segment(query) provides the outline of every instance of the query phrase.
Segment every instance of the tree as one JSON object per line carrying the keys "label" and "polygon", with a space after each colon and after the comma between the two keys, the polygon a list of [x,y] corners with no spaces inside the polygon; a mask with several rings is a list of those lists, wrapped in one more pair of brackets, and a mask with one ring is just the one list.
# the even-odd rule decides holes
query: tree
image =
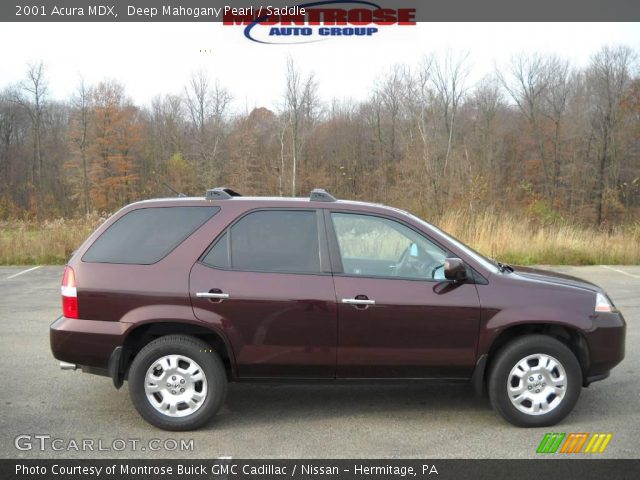
{"label": "tree", "polygon": [[313,73],[304,76],[294,65],[293,60],[290,56],[287,60],[287,67],[284,98],[286,122],[291,132],[291,192],[292,196],[296,196],[296,179],[300,153],[304,142],[304,137],[307,128],[311,126],[317,115],[318,104],[317,87]]}
{"label": "tree", "polygon": [[596,174],[596,189],[595,193],[596,213],[595,221],[598,226],[603,222],[603,207],[608,184],[610,170],[616,154],[615,136],[620,123],[621,102],[631,82],[631,76],[630,71],[635,58],[633,51],[627,46],[611,47],[606,46],[592,56],[590,66],[587,72],[587,81],[593,107],[592,120],[592,127],[595,133],[599,138],[599,144]]}
{"label": "tree", "polygon": [[436,97],[442,107],[444,123],[447,133],[447,146],[443,170],[446,170],[452,146],[456,114],[466,89],[465,83],[468,76],[468,68],[467,61],[469,54],[467,53],[457,56],[451,52],[447,52],[442,58],[436,59],[433,65],[433,73],[430,78],[436,92]]}
{"label": "tree", "polygon": [[543,106],[549,85],[549,80],[547,64],[545,58],[539,54],[526,55],[520,55],[513,58],[509,67],[509,78],[498,71],[496,73],[502,84],[530,125],[534,142],[536,146],[543,172],[543,190],[548,207],[552,208],[554,193],[551,170],[546,153],[542,123],[541,119]]}
{"label": "tree", "polygon": [[182,91],[157,95],[149,105],[138,106],[126,97],[124,87],[113,80],[89,87],[82,83],[69,99],[50,99],[42,68],[32,64],[25,82],[0,89],[0,218],[19,216],[42,218],[101,210],[112,211],[132,200],[170,194],[163,182],[182,192],[199,195],[209,186],[227,184],[249,194],[299,194],[317,186],[328,188],[338,197],[379,201],[410,210],[437,222],[447,212],[462,210],[481,214],[483,210],[530,215],[542,224],[564,218],[578,222],[613,225],[636,220],[640,206],[640,83],[634,51],[625,47],[608,47],[595,54],[589,66],[575,69],[568,61],[553,55],[530,54],[514,57],[511,63],[471,85],[468,79],[468,57],[464,54],[427,55],[416,65],[398,64],[371,81],[362,101],[338,98],[322,103],[313,73],[300,70],[290,57],[287,62],[280,107],[276,113],[264,108],[231,111],[231,95],[216,79],[198,71]]}
{"label": "tree", "polygon": [[81,177],[80,188],[83,210],[87,215],[91,210],[91,204],[88,151],[91,141],[90,137],[91,119],[91,100],[92,94],[91,89],[86,86],[84,80],[81,80],[75,95],[71,101],[71,114],[69,128],[69,136],[72,148],[74,149],[79,157],[79,168]]}
{"label": "tree", "polygon": [[185,99],[189,116],[192,126],[196,133],[196,154],[200,161],[199,166],[205,181],[211,185],[220,183],[222,166],[218,160],[218,152],[223,133],[224,116],[232,98],[229,92],[217,82],[211,87],[206,73],[202,70],[193,74],[189,84],[185,89]]}
{"label": "tree", "polygon": [[543,101],[541,113],[551,121],[553,125],[550,175],[551,191],[554,196],[558,189],[561,169],[560,152],[561,134],[570,95],[572,75],[568,61],[555,56],[550,56],[545,63],[547,82],[547,86],[543,95]]}
{"label": "tree", "polygon": [[31,183],[42,187],[43,154],[42,149],[43,119],[48,91],[48,87],[45,77],[45,68],[42,62],[29,64],[27,70],[27,76],[26,80],[22,82],[14,92],[13,97],[14,101],[24,108],[28,115],[32,124],[33,138],[33,158],[31,178]]}
{"label": "tree", "polygon": [[[486,77],[478,83],[470,99],[472,116],[471,122],[473,130],[470,136],[471,147],[474,151],[476,160],[470,167],[474,170],[470,180],[472,184],[472,191],[477,192],[479,183],[486,187],[486,193],[490,199],[496,198],[499,185],[504,185],[502,178],[508,177],[508,168],[500,164],[502,149],[502,144],[500,136],[500,126],[501,114],[505,112],[506,106],[502,92],[495,78]],[[470,195],[470,202],[474,197]]]}
{"label": "tree", "polygon": [[280,144],[278,123],[276,115],[271,111],[265,108],[256,108],[251,111],[248,116],[236,121],[229,136],[229,159],[225,171],[225,177],[231,185],[242,185],[247,194],[267,194],[271,191],[274,191],[279,179]]}
{"label": "tree", "polygon": [[93,204],[98,208],[111,210],[130,202],[136,196],[136,182],[139,178],[137,166],[134,161],[134,151],[140,140],[140,126],[138,122],[138,109],[126,99],[122,85],[112,81],[99,83],[93,92],[95,141],[92,147],[93,160],[92,171],[92,182],[94,186],[91,192]]}

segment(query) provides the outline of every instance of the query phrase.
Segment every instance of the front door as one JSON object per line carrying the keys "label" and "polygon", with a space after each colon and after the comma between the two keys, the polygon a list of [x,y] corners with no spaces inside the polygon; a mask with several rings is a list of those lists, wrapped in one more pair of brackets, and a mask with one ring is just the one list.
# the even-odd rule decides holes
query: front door
{"label": "front door", "polygon": [[341,269],[333,275],[338,305],[338,333],[337,378],[464,378],[470,376],[474,366],[480,315],[479,298],[474,284],[446,282],[444,278],[443,265],[447,252],[423,234],[398,221],[380,216],[338,212],[328,214],[330,238],[340,258]]}

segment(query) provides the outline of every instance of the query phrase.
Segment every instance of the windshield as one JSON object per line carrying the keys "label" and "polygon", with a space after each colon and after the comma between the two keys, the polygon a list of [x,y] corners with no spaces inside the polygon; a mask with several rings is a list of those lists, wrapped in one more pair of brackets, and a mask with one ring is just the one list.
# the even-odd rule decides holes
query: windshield
{"label": "windshield", "polygon": [[436,231],[447,239],[456,248],[462,251],[467,255],[471,257],[491,272],[496,273],[500,270],[498,265],[494,262],[450,235],[434,225],[430,224],[416,216],[409,213],[409,216],[423,225]]}

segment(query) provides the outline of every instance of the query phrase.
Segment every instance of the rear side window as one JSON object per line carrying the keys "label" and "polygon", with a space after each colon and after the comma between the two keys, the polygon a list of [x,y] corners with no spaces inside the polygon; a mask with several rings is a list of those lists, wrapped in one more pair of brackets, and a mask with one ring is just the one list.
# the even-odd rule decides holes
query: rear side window
{"label": "rear side window", "polygon": [[281,272],[294,273],[317,273],[321,271],[316,212],[312,211],[258,211],[245,216],[222,235],[202,260],[205,264],[219,268],[247,271]]}
{"label": "rear side window", "polygon": [[109,227],[93,244],[84,255],[82,260],[86,262],[147,265],[155,263],[162,259],[220,210],[219,207],[156,207],[134,210],[124,215]]}

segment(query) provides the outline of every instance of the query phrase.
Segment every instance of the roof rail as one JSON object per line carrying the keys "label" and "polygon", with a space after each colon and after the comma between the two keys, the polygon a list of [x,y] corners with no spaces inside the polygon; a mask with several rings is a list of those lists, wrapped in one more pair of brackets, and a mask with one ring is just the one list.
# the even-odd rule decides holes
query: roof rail
{"label": "roof rail", "polygon": [[311,201],[328,202],[335,202],[337,199],[323,189],[318,188],[311,191],[310,198]]}
{"label": "roof rail", "polygon": [[241,196],[239,193],[231,189],[223,187],[218,187],[216,188],[207,190],[205,198],[208,200],[217,200],[232,199],[230,198]]}

